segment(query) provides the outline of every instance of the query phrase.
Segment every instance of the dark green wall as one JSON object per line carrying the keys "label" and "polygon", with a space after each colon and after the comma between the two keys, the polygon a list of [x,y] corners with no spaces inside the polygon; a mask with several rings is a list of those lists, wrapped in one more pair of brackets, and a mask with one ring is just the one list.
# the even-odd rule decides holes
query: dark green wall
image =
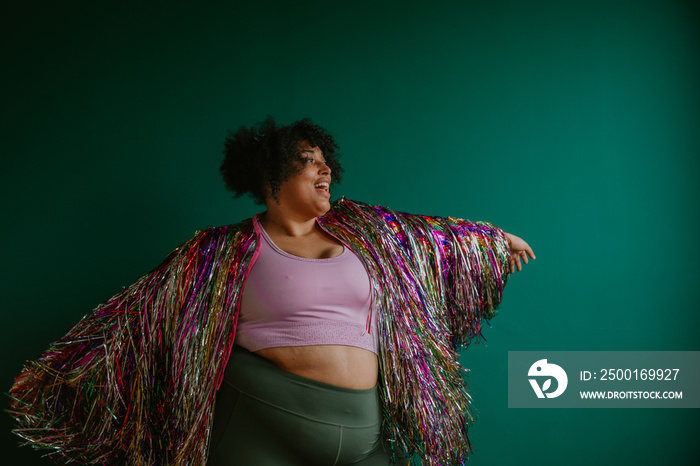
{"label": "dark green wall", "polygon": [[[476,449],[470,465],[695,464],[700,417],[693,409],[521,410],[507,409],[506,352],[518,350],[700,350],[698,214],[700,138],[700,13],[697,1],[560,1],[472,0],[449,2],[376,1],[368,2],[219,2],[17,2],[2,14],[2,109],[0,129],[2,209],[2,386],[8,388],[25,359],[35,357],[96,304],[142,275],[197,228],[234,222],[258,210],[248,199],[232,200],[217,176],[225,131],[273,115],[285,123],[308,115],[335,134],[344,154],[345,182],[332,193],[408,211],[488,220],[529,240],[539,258],[509,283],[500,315],[484,333],[489,343],[471,346],[461,359],[472,371],[468,381],[480,415],[469,436]],[[44,464],[34,452],[15,448],[16,439],[3,433],[3,464]],[[0,428],[7,433],[10,423],[3,417]]]}

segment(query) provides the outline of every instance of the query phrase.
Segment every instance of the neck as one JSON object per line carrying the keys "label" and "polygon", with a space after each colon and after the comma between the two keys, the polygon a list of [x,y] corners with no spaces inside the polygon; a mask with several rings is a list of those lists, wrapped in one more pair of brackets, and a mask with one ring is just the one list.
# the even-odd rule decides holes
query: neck
{"label": "neck", "polygon": [[268,210],[260,220],[261,223],[268,233],[274,232],[283,234],[287,236],[304,236],[313,232],[316,226],[316,218],[304,216],[287,212],[278,205],[273,206],[268,203]]}

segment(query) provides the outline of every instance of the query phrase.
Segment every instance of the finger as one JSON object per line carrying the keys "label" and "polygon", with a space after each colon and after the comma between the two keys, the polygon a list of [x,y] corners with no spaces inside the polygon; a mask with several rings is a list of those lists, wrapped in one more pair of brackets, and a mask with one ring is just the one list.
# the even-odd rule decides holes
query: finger
{"label": "finger", "polygon": [[524,252],[520,254],[524,263],[527,264],[528,264],[528,257],[526,253]]}

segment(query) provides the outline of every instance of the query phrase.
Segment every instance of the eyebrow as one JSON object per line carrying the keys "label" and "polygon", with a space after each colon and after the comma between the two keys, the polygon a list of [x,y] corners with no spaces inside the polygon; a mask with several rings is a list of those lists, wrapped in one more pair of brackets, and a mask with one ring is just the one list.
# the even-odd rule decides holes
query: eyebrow
{"label": "eyebrow", "polygon": [[[308,153],[313,154],[315,154],[315,151],[313,150],[300,150],[300,154]],[[325,156],[324,158],[323,153],[321,153],[321,156],[325,163]]]}
{"label": "eyebrow", "polygon": [[[300,150],[300,154],[307,153],[315,154],[315,151],[313,150]],[[327,163],[325,159],[325,156],[324,158],[322,153],[321,158],[323,162],[323,163]]]}

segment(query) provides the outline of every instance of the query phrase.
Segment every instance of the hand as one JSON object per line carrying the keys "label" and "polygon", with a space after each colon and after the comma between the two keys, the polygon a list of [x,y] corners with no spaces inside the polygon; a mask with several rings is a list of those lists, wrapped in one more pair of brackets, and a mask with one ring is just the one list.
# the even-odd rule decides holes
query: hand
{"label": "hand", "polygon": [[511,234],[505,232],[511,252],[510,267],[510,273],[514,273],[516,268],[518,272],[522,270],[522,260],[526,265],[528,262],[528,256],[533,259],[536,259],[533,251],[529,245],[523,239]]}

